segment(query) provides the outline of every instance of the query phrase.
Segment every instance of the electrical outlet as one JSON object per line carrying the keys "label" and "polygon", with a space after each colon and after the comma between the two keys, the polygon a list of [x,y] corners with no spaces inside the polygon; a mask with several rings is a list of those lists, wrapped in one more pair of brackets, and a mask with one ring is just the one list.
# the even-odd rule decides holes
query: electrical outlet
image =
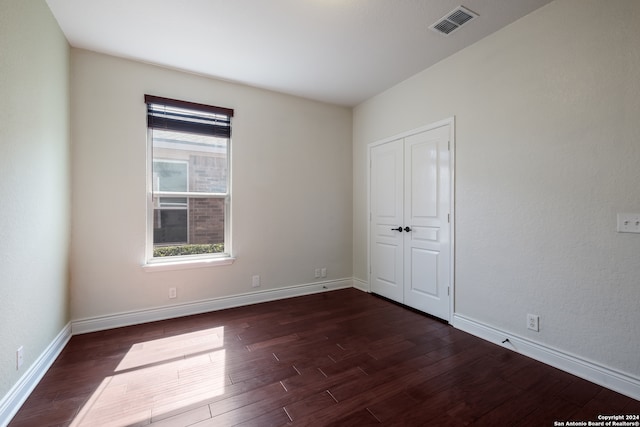
{"label": "electrical outlet", "polygon": [[539,315],[527,314],[527,328],[534,331],[539,332]]}
{"label": "electrical outlet", "polygon": [[323,278],[327,277],[327,271],[326,267],[323,267],[321,270],[321,277]]}
{"label": "electrical outlet", "polygon": [[256,275],[252,276],[252,287],[260,287],[260,277],[259,275]]}
{"label": "electrical outlet", "polygon": [[315,271],[315,278],[320,278],[321,276],[321,270],[320,268],[316,268]]}
{"label": "electrical outlet", "polygon": [[17,349],[16,354],[16,370],[19,370],[22,365],[23,365],[24,359],[24,350],[23,346],[21,346]]}
{"label": "electrical outlet", "polygon": [[169,298],[172,299],[177,297],[177,289],[174,287],[170,288],[169,289]]}
{"label": "electrical outlet", "polygon": [[622,233],[640,233],[640,214],[628,213],[617,213],[617,232]]}

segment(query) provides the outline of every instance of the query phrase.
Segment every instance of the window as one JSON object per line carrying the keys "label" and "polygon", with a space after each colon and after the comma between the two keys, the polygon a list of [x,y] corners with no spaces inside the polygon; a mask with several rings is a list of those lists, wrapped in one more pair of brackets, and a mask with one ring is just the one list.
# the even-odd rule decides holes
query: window
{"label": "window", "polygon": [[217,257],[230,257],[229,217],[230,209],[230,141],[233,110],[146,95],[149,151],[148,189],[147,260],[155,261]]}

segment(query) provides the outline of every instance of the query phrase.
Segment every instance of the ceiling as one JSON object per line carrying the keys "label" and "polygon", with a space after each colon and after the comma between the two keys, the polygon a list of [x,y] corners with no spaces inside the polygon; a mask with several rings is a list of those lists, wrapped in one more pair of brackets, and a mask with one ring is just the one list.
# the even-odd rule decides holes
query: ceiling
{"label": "ceiling", "polygon": [[[551,1],[545,0],[187,0],[46,0],[71,46],[154,64],[339,105],[354,106],[436,63]],[[428,28],[460,4],[479,15],[447,37]]]}

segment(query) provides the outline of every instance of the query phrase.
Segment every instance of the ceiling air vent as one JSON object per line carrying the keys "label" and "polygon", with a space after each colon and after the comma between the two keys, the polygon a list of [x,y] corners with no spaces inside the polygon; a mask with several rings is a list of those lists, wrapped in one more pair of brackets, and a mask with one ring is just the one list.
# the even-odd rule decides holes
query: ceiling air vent
{"label": "ceiling air vent", "polygon": [[456,30],[461,26],[479,15],[462,6],[459,6],[432,25],[428,28],[445,35],[448,35]]}

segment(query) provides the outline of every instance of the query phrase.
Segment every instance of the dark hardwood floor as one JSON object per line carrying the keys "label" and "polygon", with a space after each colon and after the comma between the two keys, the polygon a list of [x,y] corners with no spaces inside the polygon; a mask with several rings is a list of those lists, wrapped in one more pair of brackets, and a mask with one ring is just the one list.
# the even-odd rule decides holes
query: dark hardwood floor
{"label": "dark hardwood floor", "polygon": [[563,372],[477,338],[435,320],[358,290],[347,289],[130,327],[74,336],[9,426],[85,426],[260,426],[309,425],[362,426],[382,424],[393,426],[553,426],[555,421],[595,421],[598,414],[640,414],[640,402]]}

